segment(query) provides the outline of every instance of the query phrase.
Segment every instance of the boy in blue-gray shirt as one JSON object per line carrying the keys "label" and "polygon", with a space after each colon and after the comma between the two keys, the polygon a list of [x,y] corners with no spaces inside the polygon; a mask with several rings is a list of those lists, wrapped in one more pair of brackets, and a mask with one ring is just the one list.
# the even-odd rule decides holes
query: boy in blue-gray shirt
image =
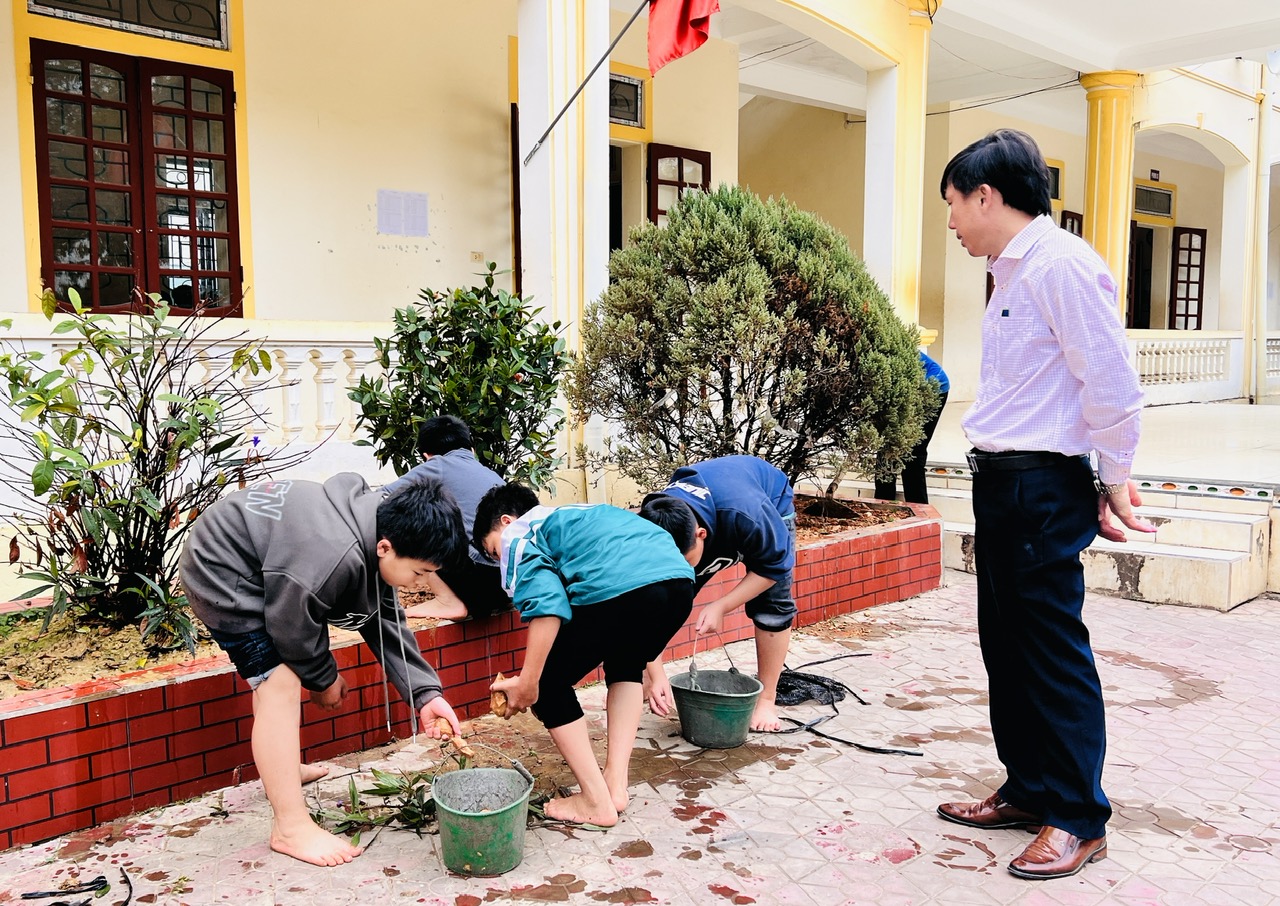
{"label": "boy in blue-gray shirt", "polygon": [[[476,507],[486,491],[504,483],[504,479],[476,459],[472,434],[467,424],[457,417],[445,415],[427,419],[419,429],[418,448],[424,462],[384,487],[384,494],[391,496],[409,487],[436,479],[453,496],[461,511],[467,538],[471,537]],[[510,607],[511,603],[499,580],[497,564],[469,544],[466,553],[427,578],[425,583],[435,599],[409,607],[406,612],[411,616],[453,620],[485,616]]]}
{"label": "boy in blue-gray shirt", "polygon": [[[474,544],[499,561],[503,584],[529,627],[524,664],[517,676],[495,682],[491,688],[507,695],[507,717],[530,708],[546,727],[579,784],[580,793],[546,802],[546,815],[564,821],[613,827],[629,800],[629,763],[643,707],[642,679],[646,664],[658,657],[692,610],[693,572],[666,532],[628,511],[608,505],[539,506],[536,494],[526,486],[511,484],[489,490],[481,501],[475,517]],[[596,759],[583,713],[573,686],[603,664],[607,687],[607,755],[603,773]]]}
{"label": "boy in blue-gray shirt", "polygon": [[[776,731],[782,728],[775,703],[778,680],[783,669],[796,610],[792,594],[792,577],[795,561],[795,513],[792,488],[785,474],[759,457],[741,455],[722,457],[676,469],[665,489],[645,497],[639,514],[668,530],[695,570],[695,595],[718,571],[743,561],[747,574],[727,593],[704,607],[695,630],[701,634],[719,632],[724,616],[743,605],[755,626],[757,670],[763,688],[751,720],[751,730]],[[670,686],[658,661],[647,670],[652,687],[650,702],[656,713],[666,713],[671,702]]]}

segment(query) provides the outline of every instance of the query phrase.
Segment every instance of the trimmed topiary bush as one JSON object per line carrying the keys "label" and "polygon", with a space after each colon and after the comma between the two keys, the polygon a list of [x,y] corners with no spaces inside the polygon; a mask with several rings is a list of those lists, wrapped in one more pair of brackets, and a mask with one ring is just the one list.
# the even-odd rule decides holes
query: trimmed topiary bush
{"label": "trimmed topiary bush", "polygon": [[669,213],[667,226],[643,225],[631,231],[631,246],[612,253],[609,288],[589,309],[583,328],[583,349],[573,365],[567,396],[576,418],[602,415],[615,427],[608,458],[645,487],[661,482],[680,464],[735,453],[757,454],[783,470],[793,480],[822,473],[832,479],[847,471],[894,473],[922,436],[921,424],[938,403],[936,390],[925,381],[917,354],[918,333],[898,319],[888,300],[838,230],[782,199],[763,200],[741,187],[722,186],[712,193],[687,193]]}

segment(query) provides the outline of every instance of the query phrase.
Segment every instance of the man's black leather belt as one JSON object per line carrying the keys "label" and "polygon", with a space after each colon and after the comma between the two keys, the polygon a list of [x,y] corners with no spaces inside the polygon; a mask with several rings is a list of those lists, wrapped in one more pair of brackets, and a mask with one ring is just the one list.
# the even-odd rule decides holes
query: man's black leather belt
{"label": "man's black leather belt", "polygon": [[987,452],[974,449],[969,451],[966,456],[971,471],[975,473],[986,471],[1015,471],[1058,466],[1074,461],[1087,461],[1081,456],[1070,456],[1054,452],[1038,451],[1017,451]]}

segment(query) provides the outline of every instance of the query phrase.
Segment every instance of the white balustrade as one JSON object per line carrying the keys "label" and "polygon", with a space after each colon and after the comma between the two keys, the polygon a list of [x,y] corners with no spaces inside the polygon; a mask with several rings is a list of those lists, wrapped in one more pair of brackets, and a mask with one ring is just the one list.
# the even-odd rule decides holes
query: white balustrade
{"label": "white balustrade", "polygon": [[1237,398],[1242,394],[1243,338],[1239,333],[1222,331],[1136,331],[1129,334],[1136,368],[1149,405],[1185,402],[1204,402]]}

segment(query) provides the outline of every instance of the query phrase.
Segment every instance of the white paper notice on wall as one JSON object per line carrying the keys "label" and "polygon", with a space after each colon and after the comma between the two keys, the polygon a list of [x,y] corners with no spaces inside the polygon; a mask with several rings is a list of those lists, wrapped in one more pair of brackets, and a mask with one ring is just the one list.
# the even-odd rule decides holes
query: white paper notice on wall
{"label": "white paper notice on wall", "polygon": [[379,189],[377,195],[377,230],[379,234],[415,237],[425,237],[429,236],[428,223],[428,194]]}

